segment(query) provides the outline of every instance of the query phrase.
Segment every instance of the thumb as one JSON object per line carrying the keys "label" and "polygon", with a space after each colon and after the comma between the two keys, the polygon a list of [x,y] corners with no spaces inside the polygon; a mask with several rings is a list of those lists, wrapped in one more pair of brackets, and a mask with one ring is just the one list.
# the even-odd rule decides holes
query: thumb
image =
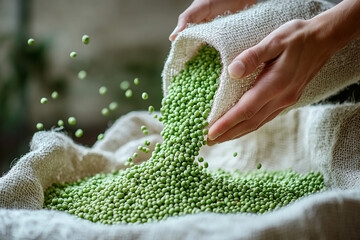
{"label": "thumb", "polygon": [[178,34],[186,28],[188,23],[199,23],[204,21],[208,15],[210,10],[209,8],[209,4],[205,2],[199,1],[194,1],[183,13],[179,15],[177,26],[171,34],[170,33],[169,39],[170,41],[174,41]]}
{"label": "thumb", "polygon": [[232,79],[239,79],[253,72],[259,65],[263,63],[271,60],[275,58],[278,54],[279,50],[277,47],[273,48],[269,47],[266,47],[264,43],[260,41],[260,43],[244,51],[237,56],[228,67],[228,71]]}

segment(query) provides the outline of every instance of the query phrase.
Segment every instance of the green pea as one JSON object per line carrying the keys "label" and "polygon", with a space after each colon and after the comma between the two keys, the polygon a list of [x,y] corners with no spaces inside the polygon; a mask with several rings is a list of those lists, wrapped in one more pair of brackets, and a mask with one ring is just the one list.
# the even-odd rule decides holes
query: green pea
{"label": "green pea", "polygon": [[82,80],[86,78],[87,76],[87,72],[85,70],[81,70],[80,72],[79,70],[78,77],[78,78]]}
{"label": "green pea", "polygon": [[83,130],[81,129],[77,129],[75,133],[75,135],[78,139],[79,138],[83,136]]}
{"label": "green pea", "polygon": [[102,133],[98,134],[98,135],[97,139],[100,140],[102,140],[104,138],[104,134]]}
{"label": "green pea", "polygon": [[142,98],[143,100],[147,100],[148,98],[148,94],[145,92],[142,93]]}
{"label": "green pea", "polygon": [[120,84],[120,88],[125,91],[126,90],[130,87],[130,83],[127,81],[122,81]]}
{"label": "green pea", "polygon": [[132,93],[133,94],[131,89],[128,89],[127,91],[126,89],[125,96],[128,98],[132,97]]}
{"label": "green pea", "polygon": [[103,108],[101,111],[102,115],[107,116],[108,116],[110,112],[108,108]]}
{"label": "green pea", "polygon": [[116,102],[111,102],[109,105],[109,109],[113,111],[117,109],[118,107],[118,103]]}
{"label": "green pea", "polygon": [[52,99],[56,99],[60,96],[59,95],[57,91],[53,91],[51,95]]}
{"label": "green pea", "polygon": [[27,42],[29,46],[30,45],[34,45],[35,41],[33,38],[29,38]]}
{"label": "green pea", "polygon": [[90,39],[88,35],[83,35],[82,38],[82,42],[87,45],[88,44],[89,44]]}
{"label": "green pea", "polygon": [[139,85],[140,82],[138,78],[135,78],[134,80],[134,84],[137,85]]}
{"label": "green pea", "polygon": [[108,91],[107,87],[103,86],[102,85],[99,89],[99,94],[102,95],[106,95]]}
{"label": "green pea", "polygon": [[64,126],[64,121],[62,120],[58,120],[57,125],[58,123],[59,128],[60,127]]}
{"label": "green pea", "polygon": [[151,113],[155,111],[153,110],[155,110],[153,106],[149,106],[148,109],[148,111]]}
{"label": "green pea", "polygon": [[75,125],[77,121],[75,117],[69,117],[68,120],[68,124],[71,125]]}
{"label": "green pea", "polygon": [[237,157],[238,153],[236,152],[234,152],[233,157]]}
{"label": "green pea", "polygon": [[77,52],[74,51],[70,53],[70,57],[73,58],[77,57]]}
{"label": "green pea", "polygon": [[48,100],[46,97],[42,97],[44,98],[41,98],[40,102],[42,103],[40,104],[45,104],[49,101]]}
{"label": "green pea", "polygon": [[37,122],[36,127],[38,130],[42,130],[44,127],[43,123],[38,123]]}
{"label": "green pea", "polygon": [[262,165],[260,162],[257,166],[257,169],[259,169],[263,166]]}

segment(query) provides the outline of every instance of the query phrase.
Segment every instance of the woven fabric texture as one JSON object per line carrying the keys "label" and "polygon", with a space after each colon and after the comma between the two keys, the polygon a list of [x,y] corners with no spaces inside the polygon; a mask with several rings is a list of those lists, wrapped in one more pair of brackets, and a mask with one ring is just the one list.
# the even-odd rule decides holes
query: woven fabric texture
{"label": "woven fabric texture", "polygon": [[[173,43],[162,73],[163,79],[163,91],[166,96],[170,84],[173,77],[179,73],[185,66],[185,62],[192,58],[197,52],[200,46],[204,44],[208,44],[219,51],[223,68],[220,78],[220,84],[214,100],[213,106],[208,118],[210,125],[236,104],[241,97],[253,84],[263,65],[259,66],[253,73],[241,79],[237,80],[231,79],[227,71],[227,68],[234,58],[243,51],[252,46],[258,43],[271,32],[283,24],[294,19],[309,19],[332,7],[331,3],[319,0],[269,0],[253,6],[236,14],[218,18],[211,22],[203,24],[194,25],[181,32]],[[281,113],[285,113],[291,109],[317,102],[337,92],[347,86],[358,81],[360,77],[360,39],[352,42],[334,55],[306,87],[303,94],[297,103]]]}
{"label": "woven fabric texture", "polygon": [[[106,131],[104,139],[97,142],[90,148],[77,144],[66,135],[55,131],[42,131],[35,134],[32,140],[30,152],[21,158],[6,175],[0,178],[0,239],[268,239],[358,239],[360,233],[360,104],[324,105],[298,107],[317,101],[358,79],[360,69],[359,52],[359,41],[354,41],[332,58],[307,87],[303,96],[293,110],[274,119],[255,132],[238,139],[210,147],[206,146],[201,149],[201,153],[206,159],[212,169],[238,170],[242,171],[255,170],[258,163],[262,163],[264,170],[281,170],[291,168],[298,172],[318,171],[323,172],[328,189],[324,192],[309,196],[273,212],[260,215],[250,214],[207,214],[203,213],[171,218],[162,222],[139,225],[116,225],[110,226],[90,222],[62,212],[43,210],[44,190],[54,183],[72,182],[83,177],[124,168],[126,159],[133,154],[145,139],[139,126],[146,125],[150,134],[145,137],[151,141],[150,150],[152,151],[156,143],[162,141],[160,133],[163,126],[146,112],[133,112],[120,118]],[[243,50],[255,44],[278,26],[293,18],[307,19],[333,6],[323,1],[301,0],[270,0],[233,15],[219,18],[210,23],[193,26],[181,33],[173,44],[163,72],[165,96],[172,77],[184,67],[184,63],[194,55],[201,44],[207,43],[216,48],[220,53],[224,68],[220,78],[220,84],[209,119],[213,122],[231,107],[252,84],[256,77],[256,73],[238,81],[231,81],[225,69],[233,58]],[[151,154],[139,154],[136,164],[146,161]],[[235,151],[239,153],[237,158],[232,157]]]}
{"label": "woven fabric texture", "polygon": [[[275,170],[291,168],[298,172],[320,171],[324,174],[328,188],[325,192],[306,197],[286,207],[270,213],[261,215],[237,214],[222,215],[218,214],[200,214],[171,218],[163,222],[139,225],[117,225],[109,226],[93,223],[62,212],[43,210],[43,191],[54,182],[61,183],[71,181],[100,172],[110,172],[124,167],[124,162],[144,140],[144,136],[140,129],[141,124],[148,126],[152,150],[155,142],[161,142],[161,124],[144,112],[133,112],[119,119],[105,134],[105,138],[97,143],[91,148],[80,146],[63,134],[55,132],[39,132],[34,135],[31,145],[31,151],[20,159],[8,173],[0,179],[0,239],[305,239],[356,239],[360,233],[359,223],[360,203],[360,140],[360,104],[346,104],[344,105],[328,105],[310,106],[297,109],[275,119],[257,131],[238,139],[211,147],[204,147],[201,153],[207,160],[211,169],[222,168],[228,170],[240,169],[240,171],[255,170],[257,163],[262,163],[264,169]],[[139,155],[139,163],[147,160],[148,155]],[[240,153],[236,159],[232,155],[234,150]]]}

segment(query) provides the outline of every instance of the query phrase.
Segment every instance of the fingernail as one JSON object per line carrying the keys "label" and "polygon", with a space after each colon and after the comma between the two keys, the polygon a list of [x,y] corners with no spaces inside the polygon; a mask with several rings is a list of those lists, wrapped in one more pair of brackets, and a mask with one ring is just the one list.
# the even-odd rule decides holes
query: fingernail
{"label": "fingernail", "polygon": [[207,138],[209,138],[211,141],[216,139],[218,136],[213,133],[212,134],[211,127],[208,133]]}
{"label": "fingernail", "polygon": [[236,61],[232,63],[228,66],[228,71],[231,77],[231,78],[236,79],[240,79],[243,75],[245,72],[245,68],[244,64],[240,61]]}
{"label": "fingernail", "polygon": [[172,41],[172,37],[173,37],[177,34],[179,27],[180,26],[176,26],[176,27],[170,35],[169,38],[170,41]]}

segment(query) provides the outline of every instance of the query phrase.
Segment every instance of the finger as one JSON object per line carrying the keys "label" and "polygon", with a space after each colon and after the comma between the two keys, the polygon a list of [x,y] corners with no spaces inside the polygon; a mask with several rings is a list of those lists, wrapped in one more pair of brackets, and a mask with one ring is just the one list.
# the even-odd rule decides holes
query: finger
{"label": "finger", "polygon": [[174,41],[179,33],[185,29],[187,25],[187,24],[188,23],[184,24],[176,26],[176,27],[170,35],[169,38],[170,41]]}
{"label": "finger", "polygon": [[259,110],[279,93],[278,86],[274,85],[272,81],[267,80],[270,79],[274,79],[278,78],[278,72],[275,66],[272,70],[265,66],[263,72],[259,74],[258,78],[253,87],[246,92],[244,94],[240,99],[237,104],[233,107],[220,118],[210,127],[208,137],[211,141],[215,139],[229,130],[236,125],[243,121],[251,119]]}
{"label": "finger", "polygon": [[284,107],[277,110],[268,116],[264,118],[260,116],[255,119],[243,122],[233,128],[218,138],[212,141],[213,140],[207,140],[207,143],[209,146],[231,140],[241,137],[258,129],[268,122],[272,120],[282,112],[286,107]]}
{"label": "finger", "polygon": [[177,26],[174,30],[170,35],[169,39],[170,41],[174,41],[178,34],[182,31],[187,27],[188,23],[199,23],[201,22],[208,17],[210,11],[209,6],[208,4],[202,2],[196,1],[194,1],[183,13],[179,15]]}
{"label": "finger", "polygon": [[225,134],[236,125],[237,127],[236,131],[240,134],[243,132],[248,132],[247,129],[256,129],[259,127],[259,123],[269,115],[280,109],[284,109],[296,103],[300,98],[304,87],[297,80],[295,85],[287,83],[291,81],[291,75],[288,71],[289,69],[288,65],[283,63],[287,56],[282,55],[276,62],[269,67],[265,66],[264,70],[260,74],[253,88],[246,92],[236,105],[217,121],[214,124],[209,130],[208,138],[211,140],[218,138],[224,134],[228,137],[224,138],[228,140],[236,135],[235,131],[230,135]]}
{"label": "finger", "polygon": [[283,50],[283,46],[271,37],[267,37],[256,45],[244,51],[237,56],[228,67],[228,71],[232,79],[239,79],[253,72],[260,64],[271,61],[279,56]]}

